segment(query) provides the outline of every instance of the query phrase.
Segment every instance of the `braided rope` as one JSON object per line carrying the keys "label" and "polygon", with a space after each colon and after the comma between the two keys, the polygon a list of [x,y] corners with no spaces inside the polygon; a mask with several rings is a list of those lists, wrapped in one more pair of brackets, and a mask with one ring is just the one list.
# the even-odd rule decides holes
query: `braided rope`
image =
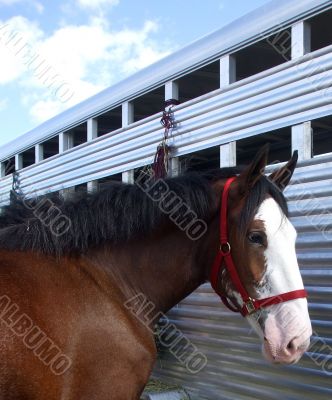
{"label": "braided rope", "polygon": [[164,131],[164,136],[162,142],[158,145],[153,164],[152,168],[153,174],[155,179],[164,178],[167,176],[169,169],[170,147],[167,143],[169,137],[169,133],[176,125],[172,109],[172,105],[177,104],[176,100],[171,99],[164,104],[166,108],[163,112],[162,117],[160,121],[161,125],[165,128]]}

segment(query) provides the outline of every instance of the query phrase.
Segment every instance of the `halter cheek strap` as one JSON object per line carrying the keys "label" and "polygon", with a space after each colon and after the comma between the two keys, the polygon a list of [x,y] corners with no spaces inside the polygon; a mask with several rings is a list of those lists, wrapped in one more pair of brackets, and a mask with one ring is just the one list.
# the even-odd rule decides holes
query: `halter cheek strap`
{"label": "halter cheek strap", "polygon": [[[288,292],[262,299],[255,299],[251,298],[242,283],[234,263],[231,253],[231,246],[228,240],[227,213],[228,197],[230,186],[237,177],[232,177],[227,180],[225,184],[221,198],[220,227],[220,245],[219,250],[214,260],[211,271],[210,278],[211,285],[215,291],[220,297],[224,304],[231,310],[235,312],[240,312],[244,316],[250,315],[260,309],[276,304],[300,298],[307,298],[307,292],[303,289]],[[243,305],[241,309],[239,309],[231,305],[226,295],[220,292],[218,288],[218,279],[223,265],[223,261],[232,282],[242,299]]]}

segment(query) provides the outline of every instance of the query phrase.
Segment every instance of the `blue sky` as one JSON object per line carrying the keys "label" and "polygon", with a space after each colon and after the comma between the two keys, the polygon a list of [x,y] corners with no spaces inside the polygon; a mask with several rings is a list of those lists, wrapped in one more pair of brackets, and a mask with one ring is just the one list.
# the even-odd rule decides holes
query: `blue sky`
{"label": "blue sky", "polygon": [[21,0],[0,0],[0,115],[1,121],[0,146],[31,129],[49,118],[133,73],[173,51],[229,23],[235,19],[268,2],[270,0],[166,0],[65,0],[61,1]]}

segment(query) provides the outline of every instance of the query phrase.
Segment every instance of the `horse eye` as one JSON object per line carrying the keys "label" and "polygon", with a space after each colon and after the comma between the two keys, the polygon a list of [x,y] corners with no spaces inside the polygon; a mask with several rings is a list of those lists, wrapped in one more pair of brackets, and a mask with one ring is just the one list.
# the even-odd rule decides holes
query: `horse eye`
{"label": "horse eye", "polygon": [[249,242],[253,243],[254,244],[263,245],[264,243],[264,239],[263,235],[259,232],[252,232],[248,234],[248,238]]}

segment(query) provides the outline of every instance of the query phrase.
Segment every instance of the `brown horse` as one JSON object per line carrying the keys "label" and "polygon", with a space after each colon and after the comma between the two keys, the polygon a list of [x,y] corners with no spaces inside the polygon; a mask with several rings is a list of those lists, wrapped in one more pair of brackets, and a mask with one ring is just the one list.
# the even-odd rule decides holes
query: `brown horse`
{"label": "brown horse", "polygon": [[[28,199],[12,193],[10,205],[5,208],[0,216],[0,399],[71,400],[123,400],[138,399],[150,375],[156,356],[156,348],[151,328],[158,316],[171,308],[209,279],[215,256],[220,252],[219,235],[220,200],[228,177],[238,176],[229,188],[227,210],[228,233],[232,257],[241,283],[252,299],[262,299],[303,288],[295,253],[295,231],[287,217],[287,206],[281,190],[289,182],[296,163],[295,157],[268,178],[263,173],[267,156],[264,148],[246,169],[225,169],[202,173],[187,173],[180,177],[154,182],[139,179],[135,185],[115,183],[93,194],[83,194],[62,200],[55,196]],[[296,363],[308,346],[311,329],[305,297],[278,304],[269,304],[263,309],[250,311],[246,317],[261,336],[267,358],[275,362]],[[216,290],[238,309],[244,308],[243,300],[228,270],[219,269]],[[137,300],[140,296],[153,306],[155,316],[150,319],[137,317],[142,306]]]}

